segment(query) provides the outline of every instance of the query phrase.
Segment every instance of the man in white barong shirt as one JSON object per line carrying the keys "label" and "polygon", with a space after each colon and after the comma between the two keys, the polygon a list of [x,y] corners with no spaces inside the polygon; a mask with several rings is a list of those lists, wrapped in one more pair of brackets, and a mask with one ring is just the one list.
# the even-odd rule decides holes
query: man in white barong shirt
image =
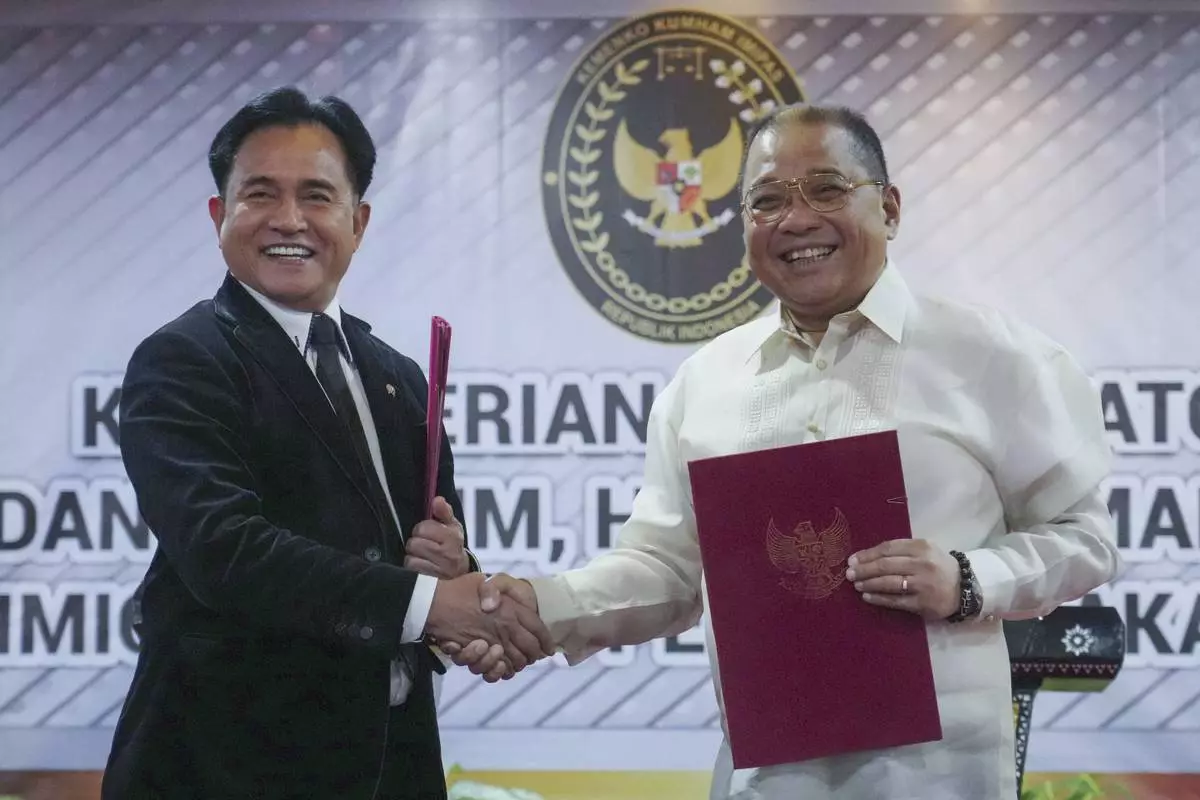
{"label": "man in white barong shirt", "polygon": [[[865,601],[910,611],[925,617],[944,736],[941,741],[751,770],[733,770],[727,738],[719,751],[710,797],[767,800],[893,800],[1011,800],[1017,795],[1009,665],[1001,620],[1040,616],[1114,578],[1120,561],[1101,486],[1110,460],[1099,400],[1086,374],[1062,347],[1020,322],[993,311],[913,294],[886,249],[900,222],[900,192],[889,183],[879,138],[861,116],[842,108],[792,107],[773,115],[750,139],[743,182],[746,246],[756,277],[782,301],[779,311],[721,335],[687,358],[654,405],[649,419],[643,484],[613,549],[580,568],[527,582],[499,575],[483,586],[485,608],[503,592],[535,607],[572,665],[611,645],[638,643],[683,632],[700,620],[706,594],[687,470],[694,459],[894,429],[898,432],[913,535],[852,556],[847,571]],[[455,660],[483,673],[494,667],[481,644],[458,652]],[[720,705],[720,680],[711,626],[705,624],[707,646]],[[846,713],[855,713],[854,697],[846,697]],[[794,726],[820,725],[799,717]],[[777,646],[791,646],[784,630]]]}

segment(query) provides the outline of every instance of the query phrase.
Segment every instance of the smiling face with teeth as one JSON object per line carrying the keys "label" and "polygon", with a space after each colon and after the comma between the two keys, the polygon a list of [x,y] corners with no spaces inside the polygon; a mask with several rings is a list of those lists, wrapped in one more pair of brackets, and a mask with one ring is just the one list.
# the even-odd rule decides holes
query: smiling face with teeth
{"label": "smiling face with teeth", "polygon": [[232,275],[284,306],[307,311],[323,311],[334,297],[369,221],[370,208],[354,194],[347,158],[336,135],[320,124],[266,127],[247,136],[238,149],[224,194],[210,199],[209,210],[218,234],[220,247]]}
{"label": "smiling face with teeth", "polygon": [[[856,306],[875,283],[887,259],[887,242],[895,235],[900,219],[900,195],[892,185],[882,188],[862,187],[850,192],[845,207],[826,213],[815,212],[798,194],[793,194],[790,208],[776,221],[760,225],[745,219],[745,239],[749,262],[758,280],[780,299],[803,330],[824,331],[831,318]],[[876,179],[857,155],[851,135],[839,125],[783,119],[759,133],[748,150],[743,192],[764,181],[794,179],[813,174],[836,174],[856,183]]]}

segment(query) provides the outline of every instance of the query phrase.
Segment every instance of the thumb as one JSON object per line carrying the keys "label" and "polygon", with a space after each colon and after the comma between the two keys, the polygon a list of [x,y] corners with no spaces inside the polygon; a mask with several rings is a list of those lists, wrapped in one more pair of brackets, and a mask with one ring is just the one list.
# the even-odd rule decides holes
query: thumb
{"label": "thumb", "polygon": [[445,524],[452,524],[455,520],[453,509],[447,500],[440,496],[434,498],[431,510],[431,514],[432,518]]}
{"label": "thumb", "polygon": [[482,611],[487,612],[495,611],[500,606],[501,596],[501,588],[490,578],[481,583],[479,591],[480,599],[480,607]]}

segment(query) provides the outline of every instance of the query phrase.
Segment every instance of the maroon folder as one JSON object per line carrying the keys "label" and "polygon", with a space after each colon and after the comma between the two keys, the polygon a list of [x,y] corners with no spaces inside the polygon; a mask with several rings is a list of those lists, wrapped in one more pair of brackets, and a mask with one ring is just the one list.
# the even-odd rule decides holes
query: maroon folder
{"label": "maroon folder", "polygon": [[430,519],[432,515],[431,507],[437,491],[437,481],[443,425],[444,408],[452,328],[445,319],[435,316],[431,318],[430,355],[427,395],[425,497],[424,519]]}
{"label": "maroon folder", "polygon": [[940,740],[942,736],[924,620],[914,614],[869,605],[845,577],[848,556],[890,539],[912,538],[896,433],[885,432],[693,461],[689,468],[729,738],[735,768],[760,767],[846,753]]}

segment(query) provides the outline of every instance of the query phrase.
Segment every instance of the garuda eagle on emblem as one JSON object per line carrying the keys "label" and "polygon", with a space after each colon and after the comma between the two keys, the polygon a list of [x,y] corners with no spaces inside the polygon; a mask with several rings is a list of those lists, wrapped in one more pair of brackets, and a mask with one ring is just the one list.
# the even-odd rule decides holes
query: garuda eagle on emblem
{"label": "garuda eagle on emblem", "polygon": [[850,525],[840,509],[835,508],[834,519],[828,527],[818,533],[809,521],[800,522],[791,534],[782,533],[771,518],[768,524],[766,539],[766,549],[771,562],[782,574],[780,583],[784,588],[807,599],[825,599],[845,580],[845,562],[850,552]]}
{"label": "garuda eagle on emblem", "polygon": [[657,245],[665,247],[690,247],[699,245],[704,235],[720,227],[708,214],[707,203],[729,194],[737,184],[743,141],[741,129],[736,119],[730,121],[729,129],[721,141],[696,155],[687,128],[672,128],[664,131],[657,141],[667,149],[663,156],[636,141],[628,130],[627,121],[623,119],[618,127],[613,148],[615,174],[622,189],[634,198],[651,204],[647,218],[637,221],[639,228],[654,236]]}

